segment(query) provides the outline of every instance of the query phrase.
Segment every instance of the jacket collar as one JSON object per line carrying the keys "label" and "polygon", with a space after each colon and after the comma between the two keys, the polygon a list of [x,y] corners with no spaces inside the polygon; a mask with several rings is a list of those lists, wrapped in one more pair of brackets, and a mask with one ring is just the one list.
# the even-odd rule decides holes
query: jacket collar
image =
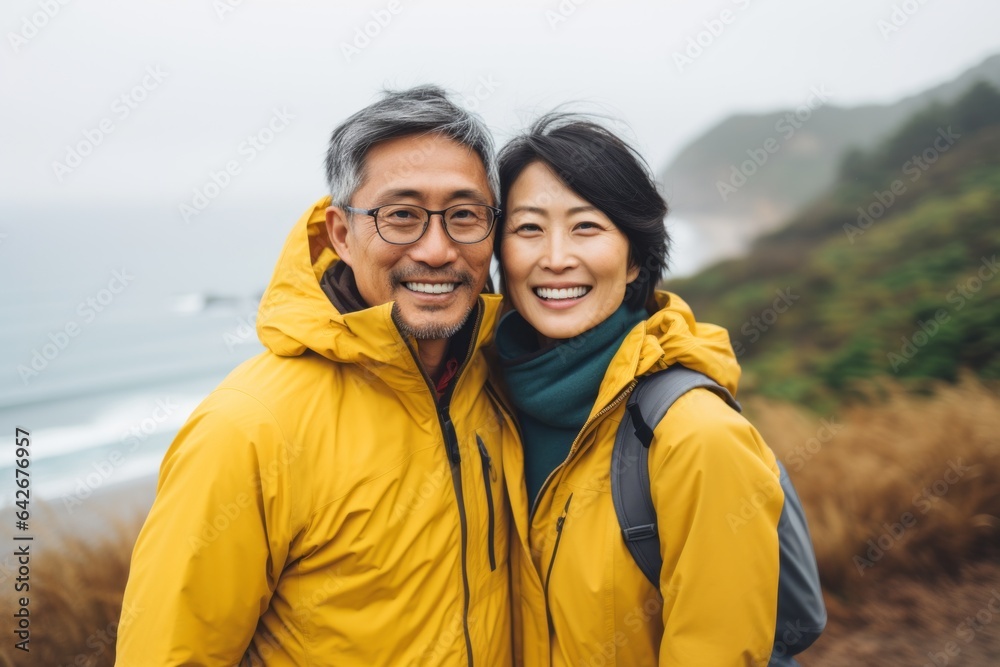
{"label": "jacket collar", "polygon": [[661,370],[678,363],[707,375],[728,389],[735,396],[741,371],[731,345],[727,330],[717,325],[696,321],[690,307],[678,295],[665,291],[657,291],[655,296],[659,310],[637,325],[628,333],[605,373],[591,416],[615,399],[631,381],[645,375]]}

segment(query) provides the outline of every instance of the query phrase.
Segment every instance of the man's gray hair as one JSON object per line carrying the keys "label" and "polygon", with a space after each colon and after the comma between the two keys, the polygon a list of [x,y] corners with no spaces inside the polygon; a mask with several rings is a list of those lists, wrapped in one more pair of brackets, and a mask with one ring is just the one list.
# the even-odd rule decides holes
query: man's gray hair
{"label": "man's gray hair", "polygon": [[[400,91],[386,91],[382,99],[355,113],[333,131],[326,158],[326,174],[333,205],[343,207],[350,205],[350,199],[363,182],[366,156],[369,149],[379,142],[413,134],[442,134],[475,151],[483,161],[494,202],[499,203],[499,181],[493,141],[490,132],[478,114],[465,110],[453,102],[446,91],[435,85],[424,85]],[[416,162],[411,168],[420,168]]]}

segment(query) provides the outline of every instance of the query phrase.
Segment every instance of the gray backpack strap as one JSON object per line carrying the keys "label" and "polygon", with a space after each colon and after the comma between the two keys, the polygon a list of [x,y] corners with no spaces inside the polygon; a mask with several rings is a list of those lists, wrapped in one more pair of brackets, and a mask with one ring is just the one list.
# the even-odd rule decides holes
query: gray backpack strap
{"label": "gray backpack strap", "polygon": [[[612,455],[611,472],[612,499],[627,548],[648,580],[658,589],[662,559],[659,549],[656,515],[651,496],[648,462],[648,449],[652,442],[654,428],[677,399],[691,389],[702,387],[712,390],[739,412],[742,408],[729,391],[707,376],[676,364],[663,371],[642,378],[626,405],[626,414],[618,429]],[[779,576],[776,631],[773,651],[769,663],[770,667],[798,666],[792,657],[809,647],[824,630],[827,618],[813,547],[801,502],[784,467],[779,461],[780,485],[784,493],[784,501],[777,530],[779,543]]]}
{"label": "gray backpack strap", "polygon": [[692,389],[702,387],[713,390],[737,411],[742,409],[730,392],[706,375],[679,365],[675,365],[667,369],[641,379],[626,404],[626,414],[619,427],[613,449],[611,465],[612,498],[626,544],[633,558],[649,581],[658,588],[662,558],[660,553],[655,509],[652,503],[648,464],[648,449],[653,439],[653,430],[676,400]]}

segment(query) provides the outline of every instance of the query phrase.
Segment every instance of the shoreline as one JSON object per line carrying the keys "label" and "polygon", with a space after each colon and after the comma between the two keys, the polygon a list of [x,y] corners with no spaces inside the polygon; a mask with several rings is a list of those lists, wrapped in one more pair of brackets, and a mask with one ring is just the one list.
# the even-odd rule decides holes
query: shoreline
{"label": "shoreline", "polygon": [[[127,536],[130,540],[134,539],[152,504],[156,488],[157,474],[153,473],[95,490],[93,494],[70,506],[59,500],[43,501],[33,501],[30,506],[29,530],[23,535],[31,535],[40,542],[55,546],[66,540],[82,540],[95,543],[108,539],[118,539]],[[9,540],[12,535],[10,526],[2,531]]]}

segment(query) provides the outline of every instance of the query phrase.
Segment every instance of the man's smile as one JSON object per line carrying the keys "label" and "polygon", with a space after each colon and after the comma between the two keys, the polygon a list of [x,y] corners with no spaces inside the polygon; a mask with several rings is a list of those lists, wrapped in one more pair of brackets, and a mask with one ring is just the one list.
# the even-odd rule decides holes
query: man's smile
{"label": "man's smile", "polygon": [[414,292],[429,294],[441,294],[453,292],[458,287],[459,283],[450,282],[446,283],[412,282],[406,282],[402,284],[405,288]]}

